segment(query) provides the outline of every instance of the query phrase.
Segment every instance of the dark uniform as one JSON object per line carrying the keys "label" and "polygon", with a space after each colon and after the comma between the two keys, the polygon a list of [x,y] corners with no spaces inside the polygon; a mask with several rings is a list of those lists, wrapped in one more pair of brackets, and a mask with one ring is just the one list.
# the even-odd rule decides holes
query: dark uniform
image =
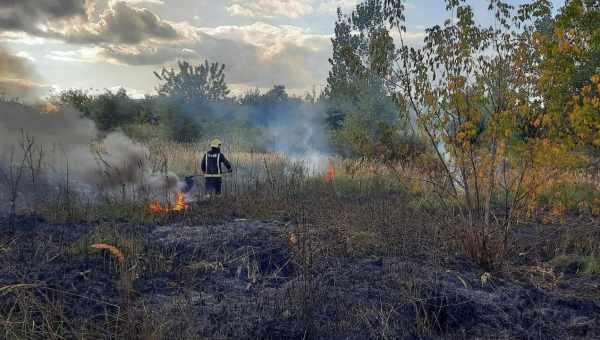
{"label": "dark uniform", "polygon": [[202,160],[201,169],[205,177],[205,190],[207,194],[212,193],[221,194],[222,190],[222,164],[226,166],[227,172],[231,172],[232,170],[231,164],[221,152],[219,148],[212,147],[204,156]]}

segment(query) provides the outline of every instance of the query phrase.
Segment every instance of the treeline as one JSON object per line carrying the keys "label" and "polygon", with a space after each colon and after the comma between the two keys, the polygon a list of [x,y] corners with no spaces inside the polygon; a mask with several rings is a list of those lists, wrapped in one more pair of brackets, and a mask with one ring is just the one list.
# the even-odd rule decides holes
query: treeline
{"label": "treeline", "polygon": [[239,97],[230,96],[230,92],[225,80],[225,66],[217,63],[196,66],[184,61],[180,61],[177,69],[164,69],[156,75],[160,83],[157,89],[158,95],[148,95],[140,99],[133,98],[123,89],[96,94],[77,89],[63,91],[55,98],[60,102],[73,105],[86,117],[94,121],[101,132],[106,133],[116,130],[122,130],[131,137],[140,140],[146,140],[154,138],[164,138],[178,142],[192,142],[218,135],[235,136],[237,140],[247,143],[249,147],[258,148],[264,146],[263,130],[274,120],[286,119],[286,115],[292,115],[301,107],[309,105],[318,110],[316,102],[311,97],[301,98],[290,96],[283,85],[276,85],[270,90],[261,92],[257,88]]}

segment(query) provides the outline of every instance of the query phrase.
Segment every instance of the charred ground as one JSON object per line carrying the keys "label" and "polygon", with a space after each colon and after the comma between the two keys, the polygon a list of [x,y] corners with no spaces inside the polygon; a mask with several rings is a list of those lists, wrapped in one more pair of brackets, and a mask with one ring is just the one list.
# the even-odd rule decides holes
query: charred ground
{"label": "charred ground", "polygon": [[[599,274],[582,255],[599,237],[596,222],[579,218],[553,223],[527,223],[515,228],[514,246],[494,268],[484,268],[470,260],[452,238],[453,229],[441,217],[410,206],[405,195],[399,193],[348,199],[337,194],[325,185],[311,199],[291,200],[262,197],[232,197],[194,203],[185,213],[158,217],[144,223],[109,220],[74,223],[55,223],[32,217],[19,217],[13,229],[5,223],[0,244],[0,268],[2,336],[9,339],[34,338],[136,338],[144,339],[315,338],[498,339],[595,338],[600,336]],[[96,243],[114,244],[126,257],[122,264],[108,252],[89,248]]]}

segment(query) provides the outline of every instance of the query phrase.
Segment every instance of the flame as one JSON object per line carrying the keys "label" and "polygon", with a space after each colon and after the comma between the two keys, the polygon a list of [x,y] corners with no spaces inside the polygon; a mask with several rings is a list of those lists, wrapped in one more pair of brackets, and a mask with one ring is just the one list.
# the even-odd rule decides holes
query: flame
{"label": "flame", "polygon": [[176,195],[176,199],[175,204],[172,210],[175,211],[183,211],[187,209],[188,207],[188,205],[185,199],[185,197],[183,193],[179,192]]}
{"label": "flame", "polygon": [[149,204],[148,207],[149,212],[155,214],[166,214],[170,212],[180,212],[184,211],[189,207],[186,201],[185,196],[182,192],[176,192],[175,204],[170,204],[163,206],[160,201],[154,201]]}
{"label": "flame", "polygon": [[334,166],[332,161],[330,158],[327,170],[324,178],[325,182],[329,182],[328,183],[332,182],[336,175]]}

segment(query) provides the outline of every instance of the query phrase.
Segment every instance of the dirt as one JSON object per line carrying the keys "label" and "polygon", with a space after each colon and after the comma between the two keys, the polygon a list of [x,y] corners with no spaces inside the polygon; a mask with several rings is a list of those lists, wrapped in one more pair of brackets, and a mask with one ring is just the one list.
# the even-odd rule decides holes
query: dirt
{"label": "dirt", "polygon": [[[384,338],[417,339],[499,339],[600,338],[600,303],[592,294],[598,287],[599,277],[565,273],[554,282],[525,264],[503,272],[487,273],[467,261],[457,257],[444,266],[422,259],[394,257],[363,257],[333,256],[319,250],[316,237],[288,222],[235,219],[212,225],[195,225],[179,222],[166,225],[94,224],[51,225],[43,221],[22,218],[15,230],[4,230],[0,239],[0,315],[6,320],[25,297],[38,301],[51,301],[56,306],[60,303],[61,319],[96,329],[100,337],[111,338],[111,329],[106,329],[107,319],[129,318],[136,321],[135,335],[141,337],[148,329],[166,339],[198,338],[225,339],[255,338],[260,339],[301,338],[346,339]],[[138,245],[128,256],[125,272],[107,252],[85,250],[83,240],[93,241],[99,230],[110,230]],[[1,288],[22,283],[34,285],[25,290]],[[124,288],[124,273],[131,275],[131,287]],[[585,286],[589,294],[576,294]],[[39,334],[31,333],[31,338],[45,338]],[[33,313],[32,318],[42,318],[41,313]]]}

